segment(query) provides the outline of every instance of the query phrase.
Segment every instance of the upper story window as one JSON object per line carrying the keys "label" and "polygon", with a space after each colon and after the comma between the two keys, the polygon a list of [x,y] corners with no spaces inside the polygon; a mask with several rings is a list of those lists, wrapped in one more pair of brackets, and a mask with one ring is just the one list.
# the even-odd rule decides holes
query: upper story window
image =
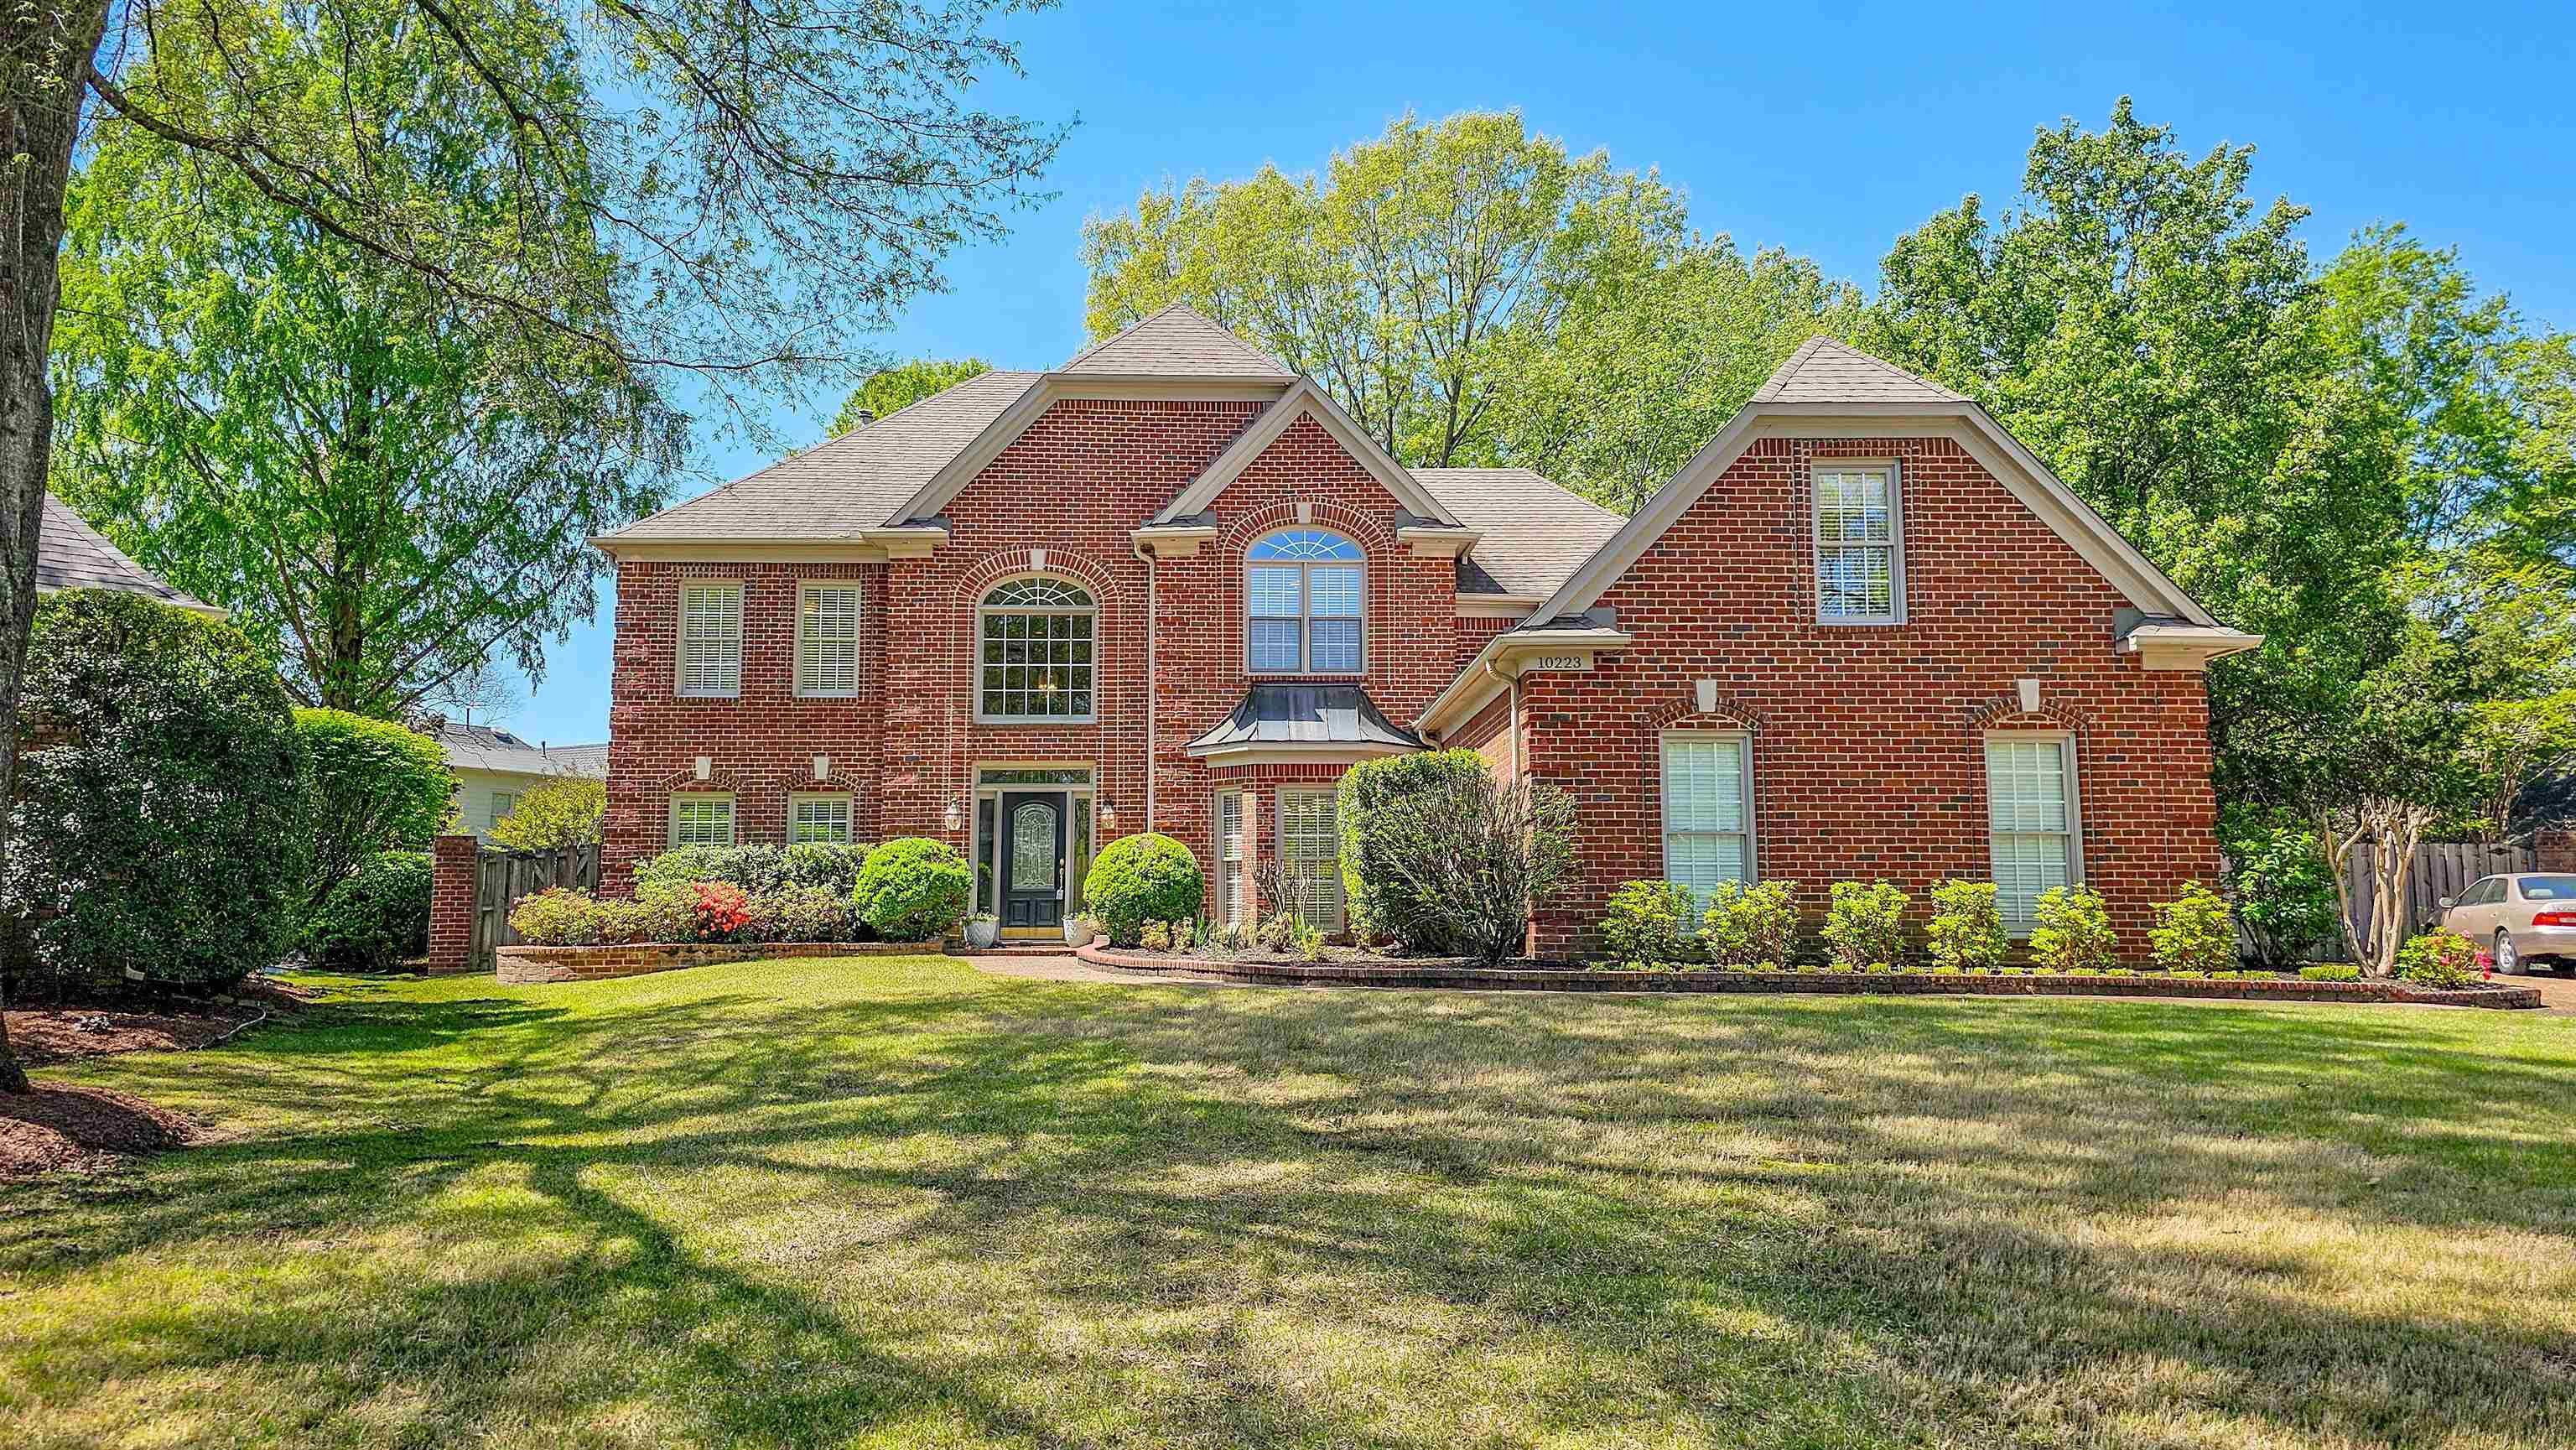
{"label": "upper story window", "polygon": [[1096,602],[1087,591],[1067,581],[1047,576],[1024,576],[1002,582],[987,593],[978,610],[980,646],[976,712],[979,720],[1078,722],[1094,719]]}
{"label": "upper story window", "polygon": [[858,692],[860,587],[856,582],[800,584],[797,632],[796,693],[803,697],[851,697]]}
{"label": "upper story window", "polygon": [[741,692],[743,586],[737,582],[689,582],[681,590],[677,694],[694,697],[734,697]]}
{"label": "upper story window", "polygon": [[1365,595],[1365,553],[1353,540],[1329,531],[1299,528],[1271,534],[1253,544],[1247,555],[1247,667],[1253,673],[1360,673],[1363,668],[1363,602]]}
{"label": "upper story window", "polygon": [[1904,604],[1898,477],[1894,464],[1853,464],[1819,460],[1813,472],[1819,620],[1828,624],[1889,624],[1903,622]]}

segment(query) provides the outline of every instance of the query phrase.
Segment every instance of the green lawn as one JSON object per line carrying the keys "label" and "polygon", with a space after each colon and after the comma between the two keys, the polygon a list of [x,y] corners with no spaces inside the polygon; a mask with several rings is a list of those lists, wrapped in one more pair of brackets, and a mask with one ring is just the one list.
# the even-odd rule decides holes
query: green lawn
{"label": "green lawn", "polygon": [[504,989],[487,979],[344,984],[337,1003],[206,1054],[121,1057],[53,1075],[137,1092],[215,1123],[220,1141],[104,1176],[0,1187],[0,1446],[403,1445],[1615,1446],[2562,1446],[2576,1442],[2576,1019],[2490,1012],[1999,999],[1682,998],[1156,989],[999,981],[939,958],[714,967],[590,986]]}

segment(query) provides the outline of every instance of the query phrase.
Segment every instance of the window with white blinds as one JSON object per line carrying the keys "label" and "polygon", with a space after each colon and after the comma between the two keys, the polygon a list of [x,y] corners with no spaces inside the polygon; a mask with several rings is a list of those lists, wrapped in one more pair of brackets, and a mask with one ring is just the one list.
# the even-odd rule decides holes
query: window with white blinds
{"label": "window with white blinds", "polygon": [[800,586],[797,645],[797,693],[801,696],[852,696],[858,692],[860,588],[855,584],[807,584]]}
{"label": "window with white blinds", "polygon": [[672,846],[729,846],[734,844],[734,799],[730,794],[695,792],[674,795],[672,803],[670,842]]}
{"label": "window with white blinds", "polygon": [[1718,733],[1672,733],[1662,737],[1662,777],[1665,879],[1689,887],[1704,900],[1721,881],[1750,882],[1754,877],[1749,738]]}
{"label": "window with white blinds", "polygon": [[1292,899],[1287,905],[1309,924],[1331,935],[1344,929],[1343,889],[1338,860],[1339,839],[1333,790],[1282,789],[1278,797],[1280,860]]}
{"label": "window with white blinds", "polygon": [[847,844],[852,840],[852,799],[848,794],[817,793],[793,795],[790,804],[789,837],[791,843],[820,842]]}
{"label": "window with white blinds", "polygon": [[2072,742],[2068,738],[2018,733],[1990,736],[1985,745],[1992,869],[2000,911],[2009,926],[2026,929],[2033,921],[2036,900],[2043,891],[2080,879]]}
{"label": "window with white blinds", "polygon": [[1217,921],[1230,926],[1243,924],[1245,858],[1243,835],[1243,794],[1239,791],[1227,791],[1216,794],[1214,828],[1219,866],[1217,874]]}
{"label": "window with white blinds", "polygon": [[728,697],[740,694],[742,653],[742,586],[737,583],[693,583],[683,586],[681,602],[678,693],[683,696]]}
{"label": "window with white blinds", "polygon": [[1895,623],[1903,617],[1902,566],[1895,468],[1890,465],[1837,465],[1819,462],[1813,470],[1819,618],[1827,623]]}

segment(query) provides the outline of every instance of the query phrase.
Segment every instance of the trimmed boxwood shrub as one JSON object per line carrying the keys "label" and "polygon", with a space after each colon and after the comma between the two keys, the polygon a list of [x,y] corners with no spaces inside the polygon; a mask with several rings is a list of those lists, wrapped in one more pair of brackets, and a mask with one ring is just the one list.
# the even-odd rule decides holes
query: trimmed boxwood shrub
{"label": "trimmed boxwood shrub", "polygon": [[22,972],[59,991],[98,992],[132,980],[197,989],[225,984],[276,961],[295,938],[314,832],[305,754],[287,694],[268,661],[237,627],[127,593],[83,590],[52,594],[39,602],[24,679],[21,722],[26,746],[9,815],[11,840],[0,905],[26,920]]}
{"label": "trimmed boxwood shrub", "polygon": [[1363,938],[1391,938],[1411,951],[1448,955],[1460,949],[1456,932],[1436,909],[1392,867],[1373,827],[1376,817],[1395,802],[1441,789],[1456,781],[1485,778],[1489,768],[1477,751],[1451,749],[1394,756],[1362,763],[1347,770],[1337,786],[1335,803],[1347,919],[1353,935]]}
{"label": "trimmed boxwood shrub", "polygon": [[1607,899],[1601,930],[1605,950],[1613,961],[1623,964],[1651,965],[1697,960],[1701,946],[1696,932],[1698,909],[1689,886],[1660,880],[1640,880],[1624,883]]}
{"label": "trimmed boxwood shrub", "polygon": [[853,901],[856,914],[881,936],[890,941],[922,941],[944,934],[960,920],[968,908],[973,877],[964,859],[947,843],[924,838],[897,838],[870,849],[857,873]]}
{"label": "trimmed boxwood shrub", "polygon": [[305,942],[308,953],[319,963],[335,967],[380,970],[426,951],[433,887],[432,861],[427,852],[387,851],[362,864],[307,913]]}
{"label": "trimmed boxwood shrub", "polygon": [[1183,842],[1159,833],[1142,833],[1118,838],[1100,851],[1086,876],[1084,888],[1087,912],[1099,920],[1115,945],[1138,945],[1145,921],[1195,920],[1204,898],[1204,881],[1199,863]]}
{"label": "trimmed boxwood shrub", "polygon": [[439,743],[400,724],[335,709],[295,709],[294,725],[305,746],[313,792],[313,839],[306,900],[319,904],[344,880],[383,851],[424,851],[450,812],[456,784]]}

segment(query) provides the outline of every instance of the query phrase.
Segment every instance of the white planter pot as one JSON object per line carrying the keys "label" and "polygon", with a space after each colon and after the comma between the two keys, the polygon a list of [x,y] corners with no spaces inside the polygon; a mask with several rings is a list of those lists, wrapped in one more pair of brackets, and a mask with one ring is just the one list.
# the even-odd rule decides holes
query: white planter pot
{"label": "white planter pot", "polygon": [[964,931],[966,942],[970,948],[979,950],[990,949],[998,943],[1000,928],[997,920],[970,920],[965,925]]}
{"label": "white planter pot", "polygon": [[1093,939],[1093,934],[1089,928],[1077,919],[1067,919],[1063,925],[1064,938],[1069,947],[1080,947],[1086,945]]}

